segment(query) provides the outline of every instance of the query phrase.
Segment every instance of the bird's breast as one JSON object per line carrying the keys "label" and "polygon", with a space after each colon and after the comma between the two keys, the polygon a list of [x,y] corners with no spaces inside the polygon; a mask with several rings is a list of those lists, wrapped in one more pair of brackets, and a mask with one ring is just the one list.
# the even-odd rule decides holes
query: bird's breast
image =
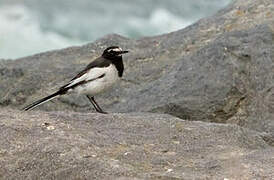
{"label": "bird's breast", "polygon": [[110,83],[110,84],[114,83],[118,80],[119,80],[118,72],[116,68],[112,63],[105,72],[105,78],[103,79],[106,83]]}

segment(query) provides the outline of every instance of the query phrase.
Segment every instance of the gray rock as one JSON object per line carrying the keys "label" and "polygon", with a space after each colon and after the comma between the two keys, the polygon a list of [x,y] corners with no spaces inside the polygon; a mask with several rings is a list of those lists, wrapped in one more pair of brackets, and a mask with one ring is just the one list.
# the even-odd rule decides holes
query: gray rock
{"label": "gray rock", "polygon": [[260,133],[234,125],[186,121],[167,115],[146,113],[114,114],[105,115],[94,113],[60,112],[50,112],[34,111],[26,113],[15,110],[1,108],[0,113],[0,179],[121,179],[226,179],[270,179],[274,177],[274,149],[265,142]]}
{"label": "gray rock", "polygon": [[183,119],[194,120],[209,121],[225,123],[234,123],[260,131],[265,130],[269,132],[274,132],[274,116],[273,112],[274,94],[274,73],[273,69],[274,63],[274,59],[270,56],[274,56],[273,31],[267,26],[263,25],[244,31],[240,31],[225,33],[189,56],[181,58],[174,68],[164,76],[152,82],[141,89],[132,90],[124,97],[124,101],[117,106],[124,111],[151,111],[171,114]]}
{"label": "gray rock", "polygon": [[[20,108],[35,100],[54,92],[74,76],[80,70],[93,59],[99,55],[105,47],[116,44],[130,50],[130,54],[124,57],[126,65],[125,79],[137,81],[138,85],[124,80],[110,92],[97,97],[98,102],[109,112],[156,112],[170,114],[186,120],[237,124],[241,126],[265,133],[265,139],[268,143],[273,145],[274,139],[274,60],[274,46],[273,42],[274,32],[274,7],[273,0],[256,0],[252,1],[236,0],[232,4],[215,15],[204,19],[182,30],[159,36],[143,38],[138,40],[127,39],[118,35],[109,35],[93,43],[80,47],[75,47],[43,53],[13,61],[0,61],[0,105],[9,107]],[[55,110],[70,110],[86,112],[93,111],[92,107],[85,97],[65,96],[39,107],[38,109],[50,111]]]}

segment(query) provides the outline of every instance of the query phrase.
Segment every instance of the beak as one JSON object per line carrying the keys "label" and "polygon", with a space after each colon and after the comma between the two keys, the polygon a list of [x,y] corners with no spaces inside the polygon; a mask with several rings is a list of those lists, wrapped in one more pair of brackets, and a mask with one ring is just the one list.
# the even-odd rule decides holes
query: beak
{"label": "beak", "polygon": [[124,54],[130,52],[128,51],[121,51],[120,54]]}

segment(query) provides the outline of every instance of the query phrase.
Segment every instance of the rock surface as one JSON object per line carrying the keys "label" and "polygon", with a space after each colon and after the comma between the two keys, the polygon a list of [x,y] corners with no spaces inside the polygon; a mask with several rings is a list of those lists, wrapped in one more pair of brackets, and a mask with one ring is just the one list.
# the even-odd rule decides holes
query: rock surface
{"label": "rock surface", "polygon": [[[157,112],[170,114],[184,119],[228,123],[233,123],[256,130],[270,133],[274,132],[274,70],[274,10],[273,0],[253,1],[238,0],[212,17],[203,19],[191,26],[179,31],[155,37],[132,40],[116,35],[111,35],[90,44],[80,47],[75,47],[43,53],[13,61],[0,61],[0,87],[1,105],[20,108],[33,101],[54,92],[93,59],[97,57],[106,46],[116,44],[130,50],[130,54],[124,57],[126,65],[125,79],[137,81],[138,85],[125,81],[111,91],[98,97],[98,101],[107,110],[113,112]],[[90,111],[92,107],[85,97],[68,96],[58,99],[43,105],[38,109],[51,110],[61,110]]]}
{"label": "rock surface", "polygon": [[103,115],[94,113],[50,112],[33,111],[27,113],[9,109],[0,109],[0,179],[131,179],[226,179],[271,179],[274,175],[274,149],[265,142],[259,133],[234,125],[187,121],[167,115],[143,113],[117,114]]}
{"label": "rock surface", "polygon": [[[255,1],[235,0],[232,4],[215,15],[204,19],[182,30],[154,37],[148,37],[137,40],[128,39],[117,35],[109,35],[95,42],[82,46],[47,52],[15,60],[0,60],[0,179],[37,179],[43,177],[47,179],[69,179],[93,177],[99,179],[105,178],[114,179],[224,179],[274,179],[274,152],[273,148],[274,142],[274,0]],[[92,60],[99,56],[104,48],[111,45],[118,45],[131,51],[124,59],[126,69],[123,81],[111,91],[95,98],[107,112],[122,112],[126,113],[105,115],[93,114],[94,110],[85,97],[65,96],[42,105],[35,110],[55,111],[53,112],[35,111],[24,113],[8,108],[19,109],[30,103],[55,91],[69,80]],[[140,112],[153,112],[154,114]]]}
{"label": "rock surface", "polygon": [[[93,59],[100,55],[101,51],[107,46],[116,44],[130,50],[130,54],[124,57],[126,66],[125,79],[134,80],[137,84],[123,81],[110,92],[97,97],[98,101],[107,110],[113,112],[157,112],[170,114],[184,119],[238,124],[238,125],[260,131],[264,131],[271,134],[274,130],[274,70],[274,37],[274,5],[272,0],[252,1],[238,0],[214,16],[204,19],[182,30],[175,32],[155,37],[132,40],[116,35],[107,36],[93,43],[80,47],[75,47],[38,54],[13,61],[0,61],[0,105],[20,108],[35,100],[54,92],[64,84]],[[90,111],[92,107],[85,97],[68,96],[48,103],[38,108],[45,110],[59,110]]]}

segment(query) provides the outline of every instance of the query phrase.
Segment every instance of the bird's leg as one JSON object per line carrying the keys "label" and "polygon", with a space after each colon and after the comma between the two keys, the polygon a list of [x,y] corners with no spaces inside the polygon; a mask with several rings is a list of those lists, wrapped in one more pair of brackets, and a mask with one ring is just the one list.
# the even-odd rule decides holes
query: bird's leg
{"label": "bird's leg", "polygon": [[104,112],[96,102],[94,98],[95,97],[91,97],[87,95],[88,98],[94,107],[97,112],[102,113],[107,113],[105,112]]}
{"label": "bird's leg", "polygon": [[104,112],[96,102],[94,98],[95,97],[91,97],[87,95],[87,97],[90,101],[94,107],[96,111],[100,113],[107,114],[107,112]]}

